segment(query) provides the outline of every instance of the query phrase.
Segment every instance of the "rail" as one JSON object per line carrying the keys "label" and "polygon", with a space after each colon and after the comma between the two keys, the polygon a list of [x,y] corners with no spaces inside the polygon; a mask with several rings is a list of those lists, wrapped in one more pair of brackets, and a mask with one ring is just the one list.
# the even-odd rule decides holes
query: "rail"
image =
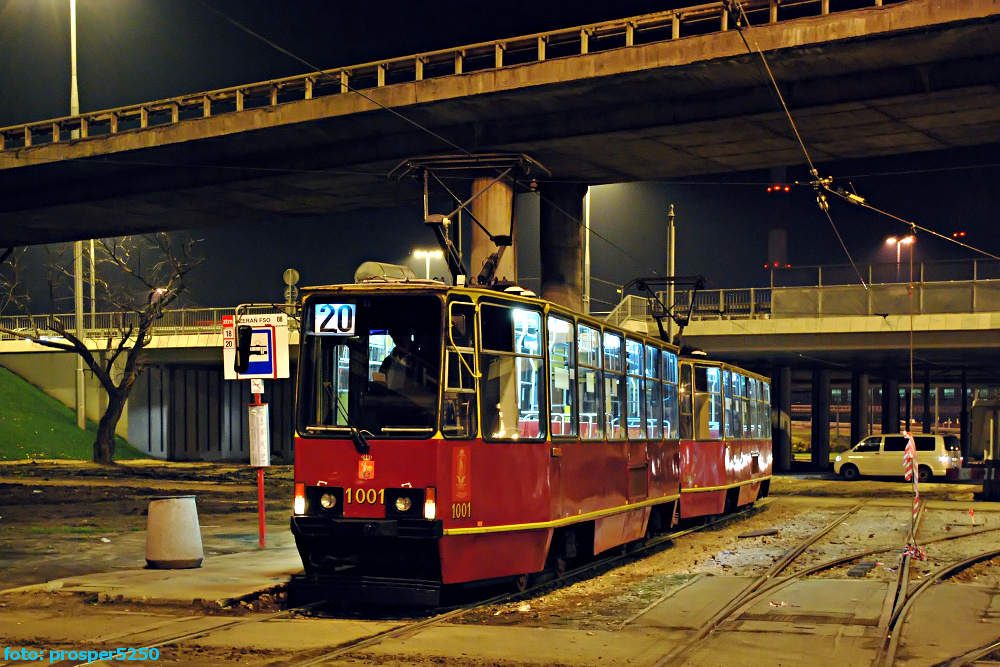
{"label": "rail", "polygon": [[[730,27],[729,14],[721,1],[691,7],[611,21],[393,58],[126,106],[0,128],[0,151],[65,142],[76,132],[80,140],[176,124],[182,121],[296,101],[478,71],[543,62],[549,59],[586,54],[727,31]],[[751,24],[773,23],[854,10],[860,3],[837,0],[742,0]],[[899,3],[906,0],[867,0],[860,4],[874,7]]]}

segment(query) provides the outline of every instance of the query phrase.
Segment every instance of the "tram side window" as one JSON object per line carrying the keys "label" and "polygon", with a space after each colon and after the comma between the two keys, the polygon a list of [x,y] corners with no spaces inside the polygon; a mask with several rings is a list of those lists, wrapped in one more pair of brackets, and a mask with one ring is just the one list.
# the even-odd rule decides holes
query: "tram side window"
{"label": "tram side window", "polygon": [[680,410],[679,414],[680,418],[680,438],[686,440],[694,439],[693,414],[693,374],[691,365],[687,363],[681,365],[680,370],[679,401]]}
{"label": "tram side window", "polygon": [[645,412],[645,386],[643,364],[644,366],[644,348],[641,342],[626,338],[626,400],[627,434],[630,439],[645,439],[646,435]]}
{"label": "tram side window", "polygon": [[748,403],[750,411],[749,419],[750,425],[750,432],[749,437],[752,439],[760,439],[760,419],[758,395],[758,384],[756,378],[748,378]]}
{"label": "tram side window", "polygon": [[649,439],[657,439],[663,436],[662,426],[662,406],[660,376],[660,349],[650,346],[646,346],[645,370],[646,410],[646,423]]}
{"label": "tram side window", "polygon": [[605,429],[608,440],[625,438],[625,431],[622,424],[623,410],[622,391],[624,387],[624,364],[622,348],[623,341],[621,336],[612,332],[604,332],[603,350],[605,378],[605,414],[606,422]]}
{"label": "tram side window", "polygon": [[699,440],[715,440],[721,438],[722,429],[721,369],[712,367],[696,366],[695,373],[694,413],[695,438]]}
{"label": "tram side window", "polygon": [[442,400],[441,431],[446,438],[468,438],[475,437],[477,430],[475,351],[475,308],[472,303],[452,302],[448,308],[450,329],[446,340],[445,375],[447,380]]}
{"label": "tram side window", "polygon": [[662,352],[663,369],[662,376],[663,380],[662,391],[663,421],[663,435],[665,439],[677,439],[680,435],[680,400],[677,383],[678,379],[678,359],[676,354],[666,350]]}
{"label": "tram side window", "polygon": [[541,314],[532,310],[485,303],[480,310],[482,343],[481,368],[482,423],[483,437],[490,440],[529,440],[545,438],[547,421],[539,411],[544,404],[542,371]]}
{"label": "tram side window", "polygon": [[738,376],[737,387],[739,395],[739,399],[737,403],[739,414],[738,418],[741,424],[741,428],[736,430],[737,437],[744,438],[749,438],[751,429],[749,422],[749,416],[750,412],[749,403],[747,396],[747,378],[743,375]]}
{"label": "tram side window", "polygon": [[735,437],[735,414],[733,398],[731,372],[728,370],[722,370],[722,380],[724,407],[725,423],[725,438],[731,438]]}
{"label": "tram side window", "polygon": [[579,432],[582,439],[587,440],[603,439],[604,426],[602,402],[601,337],[599,330],[580,324],[578,328],[578,367],[577,382],[579,418]]}
{"label": "tram side window", "polygon": [[762,382],[762,408],[765,414],[765,418],[763,424],[763,438],[768,439],[772,438],[772,412],[771,405],[770,384],[767,382]]}
{"label": "tram side window", "polygon": [[547,319],[548,335],[549,363],[550,429],[552,436],[574,436],[577,432],[574,410],[575,396],[574,384],[576,361],[574,327],[573,322],[559,317],[551,316]]}

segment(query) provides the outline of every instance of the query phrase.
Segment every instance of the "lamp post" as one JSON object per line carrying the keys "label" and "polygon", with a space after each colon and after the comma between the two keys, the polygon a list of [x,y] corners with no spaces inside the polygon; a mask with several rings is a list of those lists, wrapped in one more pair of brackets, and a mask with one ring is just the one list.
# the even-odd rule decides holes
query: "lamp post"
{"label": "lamp post", "polygon": [[444,253],[440,250],[435,251],[415,250],[413,254],[416,258],[425,258],[425,278],[429,280],[430,278],[430,264],[431,258],[442,258]]}
{"label": "lamp post", "polygon": [[895,237],[891,237],[886,240],[886,244],[891,246],[894,245],[896,250],[896,277],[898,282],[900,278],[901,248],[902,245],[906,245],[911,246],[911,261],[912,259],[912,245],[916,239],[911,235],[900,239]]}
{"label": "lamp post", "polygon": [[[85,335],[83,308],[83,242],[78,240],[74,242],[73,250],[74,258],[74,277],[75,333],[78,339],[83,340]],[[74,116],[79,115],[79,100],[77,70],[76,0],[70,0],[71,83],[70,100],[70,114]],[[83,357],[77,355],[76,382],[76,408],[77,424],[80,429],[86,429],[85,383]],[[71,133],[71,138],[78,138],[79,132],[75,130]]]}

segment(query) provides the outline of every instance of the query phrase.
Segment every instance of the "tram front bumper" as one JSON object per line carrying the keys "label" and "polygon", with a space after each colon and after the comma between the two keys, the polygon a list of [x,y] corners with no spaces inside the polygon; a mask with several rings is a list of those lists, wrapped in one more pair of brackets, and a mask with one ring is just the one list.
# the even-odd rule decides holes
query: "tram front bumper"
{"label": "tram front bumper", "polygon": [[441,520],[407,519],[372,519],[305,516],[292,516],[291,529],[307,575],[333,576],[341,579],[388,578],[399,580],[441,581],[441,568],[438,543],[443,534]]}
{"label": "tram front bumper", "polygon": [[291,521],[291,529],[294,536],[309,539],[374,538],[439,539],[444,534],[441,520],[356,518],[309,516],[292,516]]}

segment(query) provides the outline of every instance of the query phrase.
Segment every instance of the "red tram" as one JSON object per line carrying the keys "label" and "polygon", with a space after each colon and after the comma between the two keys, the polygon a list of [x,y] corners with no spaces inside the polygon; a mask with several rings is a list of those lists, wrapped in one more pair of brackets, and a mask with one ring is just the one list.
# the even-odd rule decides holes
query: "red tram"
{"label": "red tram", "polygon": [[444,585],[509,579],[524,584],[532,573],[561,570],[567,565],[670,527],[678,518],[722,513],[766,495],[771,472],[769,387],[766,378],[717,362],[679,357],[676,346],[629,332],[531,296],[471,287],[449,287],[435,281],[409,280],[312,288],[304,291],[296,413],[294,514],[290,524],[309,580],[340,598],[436,605]]}

